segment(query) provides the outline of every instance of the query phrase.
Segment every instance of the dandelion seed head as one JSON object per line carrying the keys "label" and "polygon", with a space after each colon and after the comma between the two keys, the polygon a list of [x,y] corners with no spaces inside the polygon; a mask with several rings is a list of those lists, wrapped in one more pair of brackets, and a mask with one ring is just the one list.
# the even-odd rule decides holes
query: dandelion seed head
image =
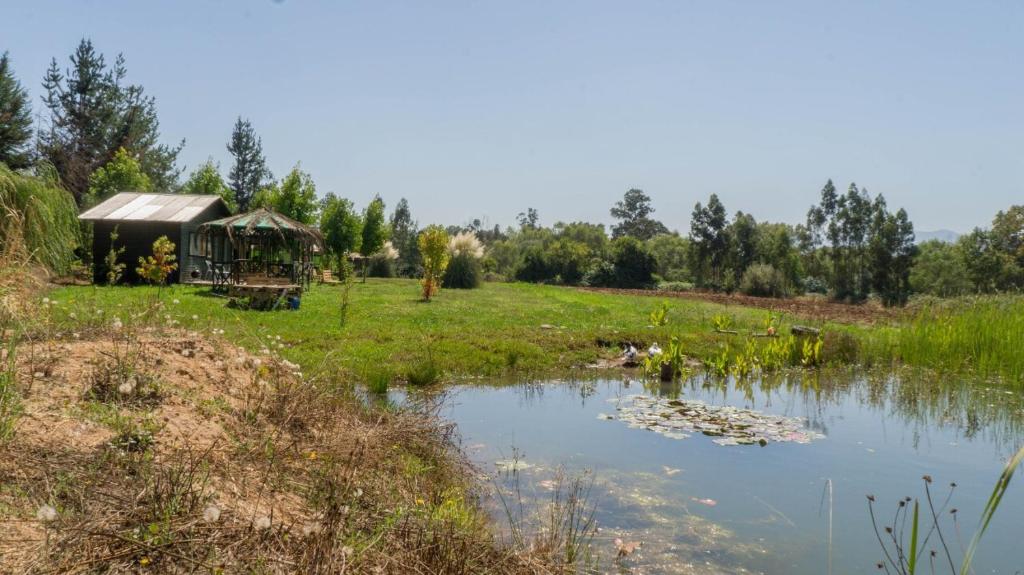
{"label": "dandelion seed head", "polygon": [[203,514],[203,520],[209,523],[217,522],[220,517],[221,511],[217,506],[211,505],[204,509]]}
{"label": "dandelion seed head", "polygon": [[37,509],[36,517],[39,521],[46,522],[54,521],[58,515],[57,511],[52,505],[44,504]]}

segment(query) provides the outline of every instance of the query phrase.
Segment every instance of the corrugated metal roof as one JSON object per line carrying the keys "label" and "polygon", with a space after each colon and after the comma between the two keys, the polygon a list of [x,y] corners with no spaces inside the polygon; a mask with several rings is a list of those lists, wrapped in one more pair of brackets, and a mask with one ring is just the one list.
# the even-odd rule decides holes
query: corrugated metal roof
{"label": "corrugated metal roof", "polygon": [[121,192],[81,214],[78,219],[90,221],[120,221],[186,222],[191,220],[212,204],[223,201],[219,196],[210,195],[163,194],[153,193]]}

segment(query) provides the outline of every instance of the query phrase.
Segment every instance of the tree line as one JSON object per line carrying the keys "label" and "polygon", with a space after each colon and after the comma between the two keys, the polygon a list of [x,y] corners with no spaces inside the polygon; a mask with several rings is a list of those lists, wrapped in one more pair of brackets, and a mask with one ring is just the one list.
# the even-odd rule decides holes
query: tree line
{"label": "tree line", "polygon": [[[804,293],[822,293],[843,301],[860,302],[874,296],[887,305],[902,305],[913,292],[944,296],[1021,290],[1024,285],[1024,206],[1015,206],[997,214],[989,229],[977,229],[952,244],[929,242],[916,246],[913,225],[905,209],[890,210],[885,199],[851,183],[841,194],[830,179],[800,225],[761,221],[743,211],[730,215],[716,194],[694,206],[687,235],[675,232],[656,218],[651,198],[640,189],[630,189],[608,211],[616,222],[612,227],[586,222],[557,222],[545,228],[536,208],[528,208],[517,216],[515,227],[486,226],[479,220],[446,228],[449,237],[473,238],[481,247],[462,251],[480,255],[453,262],[467,285],[479,284],[479,278],[623,288],[703,289],[775,297]],[[399,201],[389,216],[379,195],[361,209],[334,193],[319,194],[313,178],[298,164],[278,181],[268,168],[261,139],[249,119],[237,117],[225,146],[233,159],[225,179],[218,164],[208,159],[183,178],[177,159],[186,142],[170,146],[162,143],[155,101],[140,85],[128,83],[126,59],[120,54],[110,62],[84,38],[62,67],[54,58],[42,77],[43,109],[37,126],[33,121],[32,105],[5,52],[0,59],[0,161],[24,177],[38,177],[67,190],[81,209],[125,190],[218,194],[233,212],[268,207],[304,223],[321,227],[327,246],[326,263],[342,270],[353,252],[369,255],[366,274],[418,277],[423,271],[418,242],[419,228],[405,199]]]}

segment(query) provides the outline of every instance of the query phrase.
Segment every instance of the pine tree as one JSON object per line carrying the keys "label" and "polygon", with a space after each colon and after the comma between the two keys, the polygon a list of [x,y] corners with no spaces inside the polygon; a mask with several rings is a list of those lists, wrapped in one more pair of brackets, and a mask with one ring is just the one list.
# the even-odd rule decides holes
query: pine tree
{"label": "pine tree", "polygon": [[31,106],[27,92],[15,77],[8,56],[5,51],[0,57],[0,162],[12,169],[21,169],[29,166],[31,162],[31,155],[29,151],[29,142],[32,136]]}
{"label": "pine tree", "polygon": [[260,138],[256,136],[250,121],[239,117],[234,126],[231,138],[227,148],[234,158],[234,163],[229,174],[229,186],[234,193],[236,203],[240,211],[247,211],[256,193],[273,177],[266,164],[262,149],[262,143]]}
{"label": "pine tree", "polygon": [[108,68],[104,56],[96,52],[90,40],[83,39],[70,59],[71,66],[63,74],[54,58],[44,77],[43,85],[46,91],[44,102],[49,112],[48,125],[39,132],[39,154],[55,166],[62,181],[80,203],[89,186],[89,179],[93,172],[113,158],[118,149],[123,148],[139,161],[142,170],[156,190],[169,190],[176,186],[179,171],[175,166],[178,154],[184,145],[184,140],[176,148],[159,144],[160,134],[154,98],[147,96],[141,86],[123,84],[127,73],[124,56],[118,55],[113,66]]}

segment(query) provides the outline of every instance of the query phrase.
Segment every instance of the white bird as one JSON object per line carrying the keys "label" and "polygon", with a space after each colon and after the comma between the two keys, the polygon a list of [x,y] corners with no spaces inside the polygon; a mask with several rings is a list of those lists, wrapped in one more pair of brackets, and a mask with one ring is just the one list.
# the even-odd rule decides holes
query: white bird
{"label": "white bird", "polygon": [[662,350],[656,341],[648,348],[647,352],[648,356],[654,356],[662,354]]}
{"label": "white bird", "polygon": [[636,359],[638,353],[636,348],[631,343],[625,348],[624,355],[625,359],[631,361]]}

